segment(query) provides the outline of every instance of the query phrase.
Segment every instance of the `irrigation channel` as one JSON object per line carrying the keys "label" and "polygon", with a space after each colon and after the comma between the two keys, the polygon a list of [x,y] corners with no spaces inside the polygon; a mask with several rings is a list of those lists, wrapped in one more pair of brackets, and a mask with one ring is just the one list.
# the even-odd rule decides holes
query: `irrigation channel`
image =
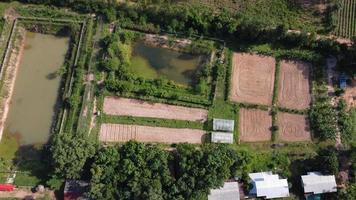
{"label": "irrigation channel", "polygon": [[22,59],[19,67],[13,94],[11,101],[9,112],[5,125],[4,133],[12,136],[16,136],[20,145],[29,145],[46,143],[49,137],[50,131],[56,112],[58,105],[58,97],[60,86],[61,77],[57,73],[60,68],[63,64],[65,59],[65,55],[69,47],[69,37],[57,37],[53,35],[49,35],[37,33],[26,32],[25,46]]}

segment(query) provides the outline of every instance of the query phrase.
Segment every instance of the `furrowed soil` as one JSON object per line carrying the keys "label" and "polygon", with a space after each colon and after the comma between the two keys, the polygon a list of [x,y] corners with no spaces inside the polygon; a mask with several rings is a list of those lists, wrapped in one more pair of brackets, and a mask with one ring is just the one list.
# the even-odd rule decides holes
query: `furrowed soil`
{"label": "furrowed soil", "polygon": [[230,94],[230,99],[235,102],[261,104],[268,105],[272,105],[273,88],[274,84],[275,64],[275,59],[272,57],[253,54],[239,53],[234,53],[233,57],[233,61],[231,81],[232,84]]}
{"label": "furrowed soil", "polygon": [[293,114],[288,113],[278,112],[277,117],[277,122],[279,127],[278,136],[278,140],[283,141],[289,142],[306,141],[310,141],[311,139],[309,124],[307,117],[303,115]]}
{"label": "furrowed soil", "polygon": [[141,142],[164,143],[183,143],[185,142],[190,143],[194,143],[201,144],[205,139],[206,135],[205,131],[201,130],[193,129],[182,129],[172,128],[156,127],[135,125],[113,124],[102,124],[101,127],[99,137],[99,141],[104,142],[126,142],[130,140],[135,140]]}
{"label": "furrowed soil", "polygon": [[105,97],[104,102],[103,109],[104,113],[111,115],[124,116],[147,117],[158,118],[171,119],[192,121],[196,121],[203,122],[207,120],[208,111],[204,109],[170,105],[159,103],[154,103],[140,100],[124,98],[114,97]]}
{"label": "furrowed soil", "polygon": [[278,90],[278,105],[282,107],[294,109],[308,109],[311,102],[310,87],[309,81],[310,71],[311,65],[307,63],[300,61],[281,61],[280,72],[280,78]]}
{"label": "furrowed soil", "polygon": [[240,136],[239,137],[241,141],[250,142],[256,142],[267,141],[271,140],[271,130],[270,130],[272,123],[272,118],[268,111],[266,111],[255,109],[247,109],[243,108],[238,112],[240,112],[239,123],[240,132]]}

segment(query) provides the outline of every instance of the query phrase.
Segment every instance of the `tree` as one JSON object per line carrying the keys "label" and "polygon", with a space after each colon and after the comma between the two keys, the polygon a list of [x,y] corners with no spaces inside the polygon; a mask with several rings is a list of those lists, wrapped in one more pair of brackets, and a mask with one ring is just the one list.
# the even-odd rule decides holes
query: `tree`
{"label": "tree", "polygon": [[320,168],[324,173],[328,174],[332,174],[336,175],[339,171],[339,168],[338,155],[335,149],[331,146],[327,147],[329,148],[319,150],[317,158],[318,168]]}
{"label": "tree", "polygon": [[95,147],[92,142],[91,142],[85,137],[80,135],[74,136],[69,133],[63,133],[57,134],[54,138],[53,143],[51,149],[53,160],[53,164],[55,173],[64,178],[70,178],[72,179],[79,178],[85,164],[88,158],[92,156],[95,152]]}

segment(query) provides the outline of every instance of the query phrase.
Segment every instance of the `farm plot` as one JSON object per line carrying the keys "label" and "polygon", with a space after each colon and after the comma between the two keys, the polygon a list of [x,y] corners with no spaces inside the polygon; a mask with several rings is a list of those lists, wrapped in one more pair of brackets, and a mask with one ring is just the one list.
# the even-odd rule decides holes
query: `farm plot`
{"label": "farm plot", "polygon": [[160,118],[181,120],[194,121],[198,121],[203,122],[207,120],[208,111],[204,109],[194,108],[179,106],[170,105],[159,103],[153,103],[145,101],[133,99],[123,98],[109,97],[105,97],[104,102],[103,109],[104,113],[111,115],[126,116],[145,117]]}
{"label": "farm plot", "polygon": [[253,54],[239,53],[235,53],[233,56],[233,64],[231,85],[230,97],[232,101],[239,102],[243,102],[260,104],[271,105],[272,101],[274,79],[275,67],[275,59],[272,57],[257,55]]}
{"label": "farm plot", "polygon": [[260,110],[256,109],[247,109],[243,108],[241,109],[240,110],[239,124],[240,132],[240,140],[243,141],[249,142],[268,141],[271,139],[271,130],[270,130],[272,123],[272,118],[267,111]]}
{"label": "farm plot", "polygon": [[280,75],[280,79],[278,89],[278,105],[282,107],[296,109],[306,109],[309,107],[311,100],[309,78],[310,69],[311,65],[301,61],[282,61],[281,64]]}
{"label": "farm plot", "polygon": [[284,141],[290,142],[303,141],[308,141],[311,139],[308,120],[307,120],[306,116],[302,115],[294,114],[279,112],[277,115],[277,121],[279,128],[279,137],[278,135],[279,140]]}
{"label": "farm plot", "polygon": [[335,34],[342,37],[351,38],[356,35],[356,0],[340,0],[339,4],[340,6],[337,13],[336,14],[336,28],[334,31]]}
{"label": "farm plot", "polygon": [[130,140],[135,140],[141,142],[169,143],[185,143],[183,142],[192,143],[202,143],[205,139],[206,134],[205,131],[196,129],[185,129],[169,128],[159,127],[143,126],[135,125],[113,124],[102,124],[100,130],[99,141],[104,142],[126,142]]}

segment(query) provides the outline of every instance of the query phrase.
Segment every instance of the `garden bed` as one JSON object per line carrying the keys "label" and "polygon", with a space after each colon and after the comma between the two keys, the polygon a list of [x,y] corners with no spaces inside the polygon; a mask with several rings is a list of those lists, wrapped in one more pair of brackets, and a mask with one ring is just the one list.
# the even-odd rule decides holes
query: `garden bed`
{"label": "garden bed", "polygon": [[275,60],[273,57],[263,56],[254,54],[236,53],[233,56],[233,64],[231,80],[230,100],[241,103],[248,103],[270,105],[272,104],[273,88],[275,68]]}
{"label": "garden bed", "polygon": [[105,97],[103,107],[103,111],[105,114],[123,116],[147,117],[158,118],[171,119],[192,121],[196,121],[203,122],[207,120],[208,111],[204,109],[185,107],[181,106],[177,106],[159,103],[154,103],[140,100],[124,98],[116,97]]}
{"label": "garden bed", "polygon": [[303,115],[286,113],[280,111],[277,115],[277,122],[279,129],[279,131],[278,140],[283,141],[289,142],[306,141],[310,141],[311,139],[311,135],[309,127],[309,123],[307,117]]}
{"label": "garden bed", "polygon": [[280,76],[278,96],[278,105],[282,107],[296,109],[308,109],[311,102],[310,86],[309,82],[310,72],[310,68],[311,68],[310,64],[300,61],[281,61],[280,72]]}
{"label": "garden bed", "polygon": [[271,141],[271,132],[272,118],[269,113],[270,112],[256,109],[251,109],[241,108],[239,112],[240,113],[239,118],[239,129],[240,133],[239,138],[241,141],[250,142]]}
{"label": "garden bed", "polygon": [[102,124],[99,135],[99,141],[104,142],[126,142],[132,140],[143,142],[166,143],[185,143],[183,142],[192,143],[203,143],[205,139],[206,135],[205,131],[196,129],[184,129],[172,128],[156,127],[135,125],[113,124]]}

